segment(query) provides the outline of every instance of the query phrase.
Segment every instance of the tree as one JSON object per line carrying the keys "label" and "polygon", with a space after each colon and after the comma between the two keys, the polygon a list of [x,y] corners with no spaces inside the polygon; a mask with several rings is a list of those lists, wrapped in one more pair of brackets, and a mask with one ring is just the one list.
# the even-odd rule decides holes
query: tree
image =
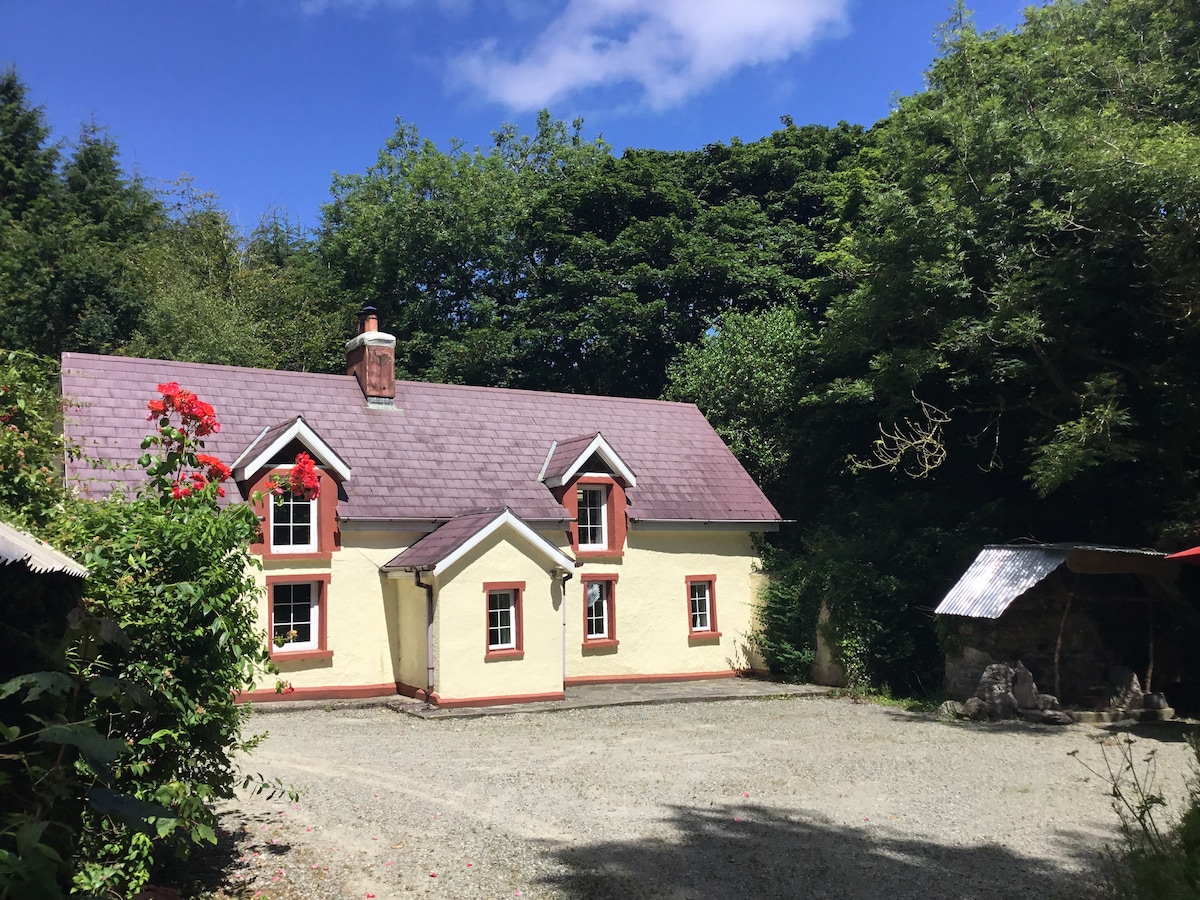
{"label": "tree", "polygon": [[[1031,537],[1167,547],[1195,541],[1200,403],[1200,330],[1196,326],[1200,141],[1195,132],[1200,101],[1193,73],[1198,25],[1193,4],[1178,0],[1059,2],[1030,10],[1020,31],[977,35],[965,15],[949,25],[926,89],[873,128],[858,153],[844,157],[826,182],[822,240],[803,294],[814,315],[814,335],[794,336],[799,378],[779,382],[793,395],[784,402],[769,390],[756,402],[765,410],[784,409],[777,428],[802,437],[774,481],[802,492],[779,495],[784,514],[799,521],[787,542],[800,557],[784,614],[766,637],[776,639],[782,659],[804,650],[788,637],[788,601],[796,621],[810,621],[822,600],[831,604],[828,630],[853,673],[874,684],[912,689],[937,663],[925,616],[981,542]],[[718,428],[735,429],[754,414],[721,402],[728,368],[698,366],[702,384],[693,384],[676,368],[673,390],[711,408]],[[737,360],[745,340],[718,327],[704,353]]]}

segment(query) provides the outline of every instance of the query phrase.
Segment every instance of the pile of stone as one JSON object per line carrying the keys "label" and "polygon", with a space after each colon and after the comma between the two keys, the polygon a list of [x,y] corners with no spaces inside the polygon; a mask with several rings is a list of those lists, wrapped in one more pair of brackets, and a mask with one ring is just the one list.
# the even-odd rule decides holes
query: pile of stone
{"label": "pile of stone", "polygon": [[1019,660],[1015,665],[1007,663],[997,663],[987,666],[982,675],[974,696],[962,702],[950,700],[941,705],[942,715],[978,720],[992,720],[1021,718],[1035,723],[1061,725],[1071,724],[1075,721],[1070,714],[1062,710],[1057,697],[1039,692],[1032,674]]}

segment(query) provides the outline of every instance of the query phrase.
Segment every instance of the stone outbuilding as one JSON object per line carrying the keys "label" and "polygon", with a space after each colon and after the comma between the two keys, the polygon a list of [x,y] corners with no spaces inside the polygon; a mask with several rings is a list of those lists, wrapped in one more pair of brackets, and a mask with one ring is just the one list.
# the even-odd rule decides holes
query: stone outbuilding
{"label": "stone outbuilding", "polygon": [[1100,710],[1141,701],[1141,695],[1167,691],[1167,701],[1186,706],[1195,684],[1200,684],[1200,668],[1189,651],[1200,637],[1200,614],[1196,606],[1196,572],[1156,551],[1080,544],[987,545],[934,611],[942,620],[943,645],[946,652],[945,689],[949,696],[961,700],[973,695],[987,666],[1021,660],[1042,688],[1072,707]]}

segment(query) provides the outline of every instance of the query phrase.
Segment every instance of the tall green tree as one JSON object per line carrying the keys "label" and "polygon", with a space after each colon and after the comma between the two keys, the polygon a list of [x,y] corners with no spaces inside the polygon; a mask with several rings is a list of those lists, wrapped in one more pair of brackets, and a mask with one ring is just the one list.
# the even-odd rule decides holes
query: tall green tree
{"label": "tall green tree", "polygon": [[[1173,547],[1196,540],[1200,497],[1200,329],[1196,326],[1200,193],[1200,96],[1194,75],[1200,56],[1196,4],[1185,0],[1063,0],[1027,11],[1023,27],[1012,33],[977,34],[964,13],[950,23],[924,92],[907,98],[830,177],[823,249],[805,292],[818,316],[814,335],[796,335],[799,372],[790,404],[765,393],[760,406],[783,411],[760,426],[770,434],[803,434],[775,480],[806,491],[781,505],[798,523],[789,540],[799,556],[790,602],[798,620],[810,620],[821,602],[830,604],[830,637],[857,678],[911,689],[937,666],[926,615],[981,543],[1022,537]],[[760,348],[735,321],[727,340],[721,325],[699,351],[705,384],[692,385],[677,371],[673,390],[709,404],[720,428],[735,429],[746,414],[714,402],[714,382],[745,356],[768,362],[781,354],[764,333]],[[781,660],[805,656],[777,627]]]}

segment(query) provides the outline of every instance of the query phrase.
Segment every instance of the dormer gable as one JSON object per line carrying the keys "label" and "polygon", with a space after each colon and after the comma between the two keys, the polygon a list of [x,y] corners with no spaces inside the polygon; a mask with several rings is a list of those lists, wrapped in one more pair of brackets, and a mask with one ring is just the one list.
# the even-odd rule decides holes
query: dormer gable
{"label": "dormer gable", "polygon": [[[250,501],[263,525],[261,539],[251,546],[251,551],[266,559],[327,557],[341,545],[337,522],[338,499],[344,499],[340,485],[349,480],[351,471],[349,466],[300,415],[290,420],[263,428],[237,458],[231,469],[243,496]],[[299,497],[286,492],[276,497],[272,479],[287,475],[301,452],[307,453],[316,465],[320,488],[313,497]]]}
{"label": "dormer gable", "polygon": [[351,469],[300,415],[295,418],[273,426],[264,427],[255,439],[242,452],[234,462],[232,468],[233,478],[241,484],[265,469],[283,462],[291,462],[300,448],[306,451],[318,465],[339,483],[349,481],[351,474]]}
{"label": "dormer gable", "polygon": [[571,520],[568,531],[571,548],[579,558],[592,557],[616,558],[623,555],[627,528],[626,520],[627,490],[637,485],[635,473],[600,431],[552,443],[539,477],[565,509]]}
{"label": "dormer gable", "polygon": [[636,475],[599,431],[591,434],[552,443],[539,477],[549,488],[554,489],[566,485],[581,473],[603,472],[619,480],[627,488],[636,486]]}

